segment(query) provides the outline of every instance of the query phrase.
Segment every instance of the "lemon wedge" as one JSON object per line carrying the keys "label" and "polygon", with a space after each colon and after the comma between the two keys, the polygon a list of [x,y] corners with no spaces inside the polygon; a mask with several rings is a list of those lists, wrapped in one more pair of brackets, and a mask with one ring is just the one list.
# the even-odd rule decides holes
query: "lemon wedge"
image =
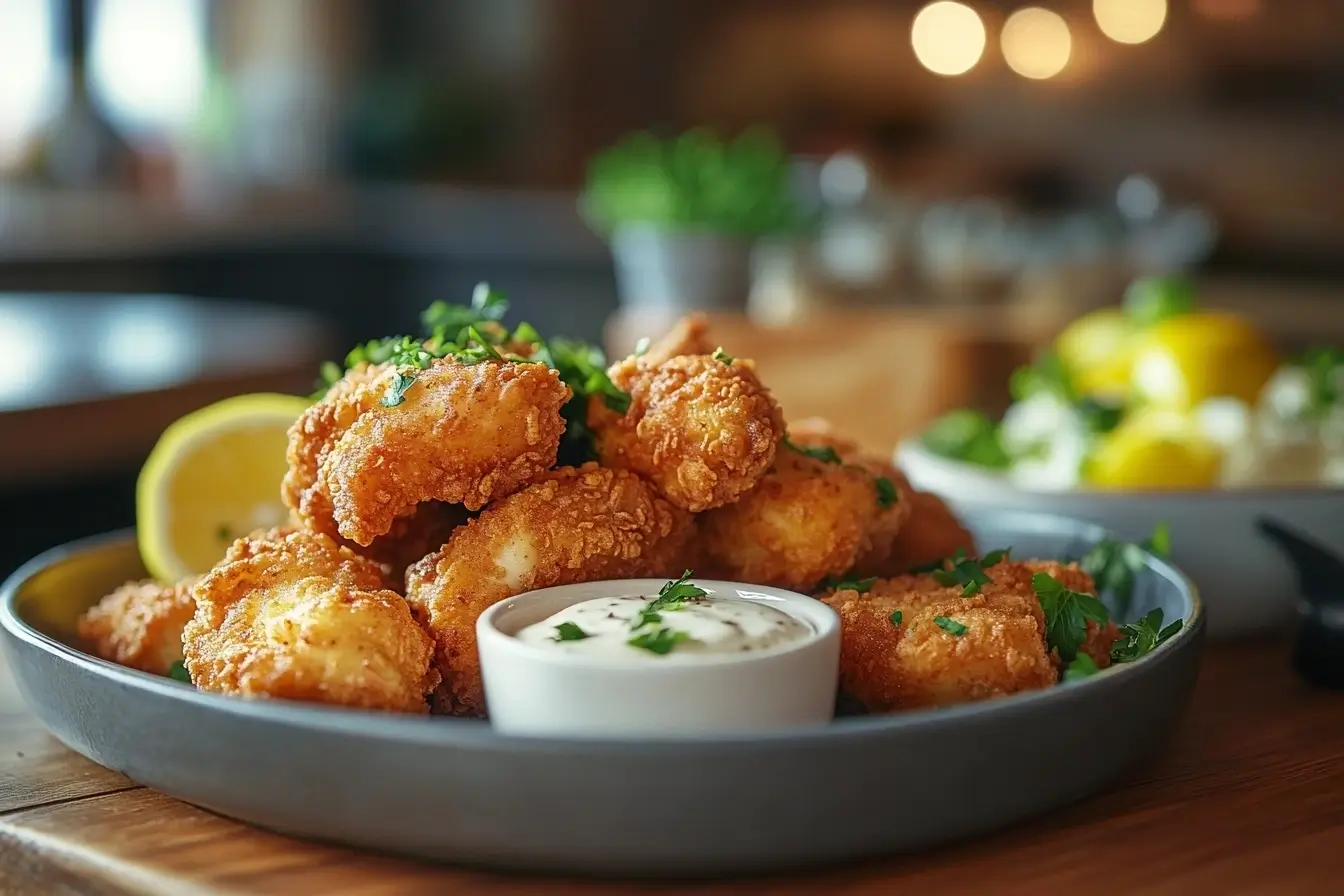
{"label": "lemon wedge", "polygon": [[257,528],[280,525],[289,514],[280,499],[280,486],[286,470],[287,431],[309,405],[307,398],[277,394],[248,394],[224,400],[181,418],[164,431],[140,473],[137,484],[137,533],[139,550],[148,572],[159,581],[172,582],[207,571],[220,560],[232,540]]}
{"label": "lemon wedge", "polygon": [[1083,396],[1111,394],[1123,395],[1127,391],[1131,373],[1131,360],[1135,329],[1130,320],[1118,309],[1107,308],[1091,312],[1077,319],[1057,337],[1055,348],[1060,360],[1068,371],[1078,394]]}
{"label": "lemon wedge", "polygon": [[1249,321],[1237,315],[1221,312],[1198,312],[1169,319],[1147,330],[1135,348],[1132,372],[1133,386],[1142,399],[1156,406],[1189,411],[1211,398],[1234,398],[1253,406],[1261,390],[1280,364],[1275,351]]}
{"label": "lemon wedge", "polygon": [[1218,445],[1203,435],[1195,422],[1185,415],[1167,411],[1139,411],[1099,440],[1084,465],[1085,480],[1101,489],[1192,489],[1213,487],[1220,481],[1224,454]]}

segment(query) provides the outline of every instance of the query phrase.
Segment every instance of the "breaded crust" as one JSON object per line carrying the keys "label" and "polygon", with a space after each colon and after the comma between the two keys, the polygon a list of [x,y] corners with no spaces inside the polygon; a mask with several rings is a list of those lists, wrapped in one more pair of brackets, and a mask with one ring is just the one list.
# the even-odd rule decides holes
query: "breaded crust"
{"label": "breaded crust", "polygon": [[427,712],[426,697],[440,680],[432,666],[433,642],[415,621],[405,600],[390,590],[382,568],[319,533],[277,530],[234,541],[224,560],[193,587],[196,612],[184,631],[185,663],[198,689],[246,697],[267,697],[409,713]]}

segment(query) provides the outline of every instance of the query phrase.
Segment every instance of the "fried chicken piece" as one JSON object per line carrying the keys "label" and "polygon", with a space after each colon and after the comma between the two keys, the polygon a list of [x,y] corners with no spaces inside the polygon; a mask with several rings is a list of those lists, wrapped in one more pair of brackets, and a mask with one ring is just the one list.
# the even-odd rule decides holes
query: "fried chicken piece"
{"label": "fried chicken piece", "polygon": [[828,422],[819,418],[810,418],[789,426],[789,438],[796,446],[812,448],[829,448],[835,451],[844,463],[861,467],[878,480],[885,479],[890,485],[892,497],[889,504],[881,511],[868,534],[871,545],[857,557],[850,575],[861,578],[891,574],[890,561],[899,535],[912,513],[911,494],[913,490],[903,473],[886,460],[863,451],[856,443],[836,434]]}
{"label": "fried chicken piece", "polygon": [[668,501],[694,513],[728,504],[756,485],[773,460],[785,427],[777,404],[757,377],[751,364],[741,360],[724,362],[707,355],[677,356],[655,366],[634,356],[613,366],[609,372],[613,382],[632,396],[625,415],[610,410],[599,395],[590,400],[587,421],[595,436],[595,448],[603,465],[635,472],[649,480]]}
{"label": "fried chicken piece", "polygon": [[886,562],[873,569],[869,574],[884,575],[900,575],[952,555],[959,550],[975,556],[976,548],[973,536],[962,524],[947,504],[936,494],[912,490],[908,492],[909,517],[896,537]]}
{"label": "fried chicken piece", "polygon": [[361,414],[375,405],[387,387],[364,389],[389,375],[390,365],[359,364],[331,386],[326,395],[307,410],[290,430],[287,453],[288,469],[282,484],[281,496],[296,525],[330,537],[362,554],[388,566],[398,582],[407,566],[441,546],[455,528],[466,520],[465,509],[439,502],[426,502],[394,520],[388,532],[376,538],[367,546],[360,546],[340,536],[330,493],[319,475],[322,464],[338,440]]}
{"label": "fried chicken piece", "polygon": [[819,460],[795,450],[782,448],[761,483],[735,503],[700,515],[695,546],[701,558],[701,575],[807,591],[826,577],[843,575],[872,547],[871,535],[883,513],[874,478],[861,468]]}
{"label": "fried chicken piece", "polygon": [[928,575],[901,576],[876,582],[866,594],[847,589],[822,597],[842,619],[841,688],[875,713],[955,704],[1053,686],[1059,679],[1059,669],[1045,646],[1045,616],[1029,582],[1034,569],[1026,564],[1000,563],[987,571],[994,581],[972,597],[962,597],[960,586],[944,587]]}
{"label": "fried chicken piece", "polygon": [[121,665],[158,675],[167,675],[174,664],[183,660],[183,629],[196,611],[191,591],[194,580],[187,580],[175,585],[164,585],[151,580],[128,582],[103,598],[80,617],[76,626],[79,637],[88,643],[96,656]]}
{"label": "fried chicken piece", "polygon": [[[565,422],[559,411],[572,394],[553,369],[541,364],[488,361],[472,365],[441,358],[422,371],[405,367],[357,389],[344,400],[356,416],[320,461],[318,483],[329,492],[340,536],[365,546],[391,531],[396,520],[412,512],[422,502],[436,500],[476,510],[538,478],[554,464]],[[401,401],[390,407],[384,403],[390,391],[401,393]],[[343,408],[332,413],[341,420],[350,412]],[[407,387],[405,377],[415,377]]]}
{"label": "fried chicken piece", "polygon": [[236,540],[222,561],[191,589],[197,608],[183,635],[185,663],[195,685],[202,690],[253,698],[263,697],[333,704],[366,709],[414,713],[427,712],[426,697],[440,681],[432,665],[433,641],[412,617],[407,601],[389,589],[383,568],[323,535],[307,531],[271,531]]}
{"label": "fried chicken piece", "polygon": [[[961,585],[943,586],[930,574],[906,575],[875,581],[866,593],[844,590],[822,595],[821,599],[837,611],[842,621],[841,688],[874,713],[955,704],[1054,686],[1062,671],[1057,653],[1046,645],[1046,617],[1031,581],[1035,574],[1045,572],[1071,590],[1090,593],[1095,589],[1089,576],[1075,565],[1049,561],[1005,562],[985,570],[993,582],[981,586],[978,594],[963,598]],[[1104,669],[1110,662],[1106,631],[1115,628],[1088,622],[1088,643],[1082,648]]]}
{"label": "fried chicken piece", "polygon": [[678,356],[691,355],[711,355],[717,347],[710,339],[708,318],[702,313],[697,312],[682,318],[661,338],[650,345],[648,349],[641,357],[645,364],[652,366],[658,366]]}
{"label": "fried chicken piece", "polygon": [[475,639],[475,624],[482,611],[499,601],[529,590],[580,582],[651,575],[667,562],[663,552],[689,529],[690,516],[658,497],[649,485],[631,473],[588,464],[580,468],[559,468],[541,481],[491,505],[454,535],[443,549],[412,566],[407,572],[407,596],[418,617],[434,635],[443,684],[434,701],[438,710],[462,715],[485,714],[485,700]]}

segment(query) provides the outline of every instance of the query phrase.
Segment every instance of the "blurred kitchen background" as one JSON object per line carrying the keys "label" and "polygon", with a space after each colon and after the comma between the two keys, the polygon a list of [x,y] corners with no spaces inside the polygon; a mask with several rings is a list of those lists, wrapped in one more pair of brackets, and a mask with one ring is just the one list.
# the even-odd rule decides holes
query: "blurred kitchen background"
{"label": "blurred kitchen background", "polygon": [[[359,340],[414,328],[419,310],[435,299],[466,300],[482,279],[509,295],[516,319],[623,350],[688,306],[711,303],[730,351],[755,356],[792,416],[829,411],[844,392],[857,436],[880,448],[952,405],[1006,402],[1005,374],[1082,310],[1113,302],[1137,273],[1182,271],[1196,277],[1208,303],[1250,311],[1284,347],[1344,339],[1344,2],[1322,0],[967,0],[963,3],[881,0],[0,0],[0,484],[8,511],[2,567],[71,536],[133,523],[133,476],[163,426],[184,412],[239,390],[308,391],[317,365]],[[756,245],[739,287],[651,297],[618,277],[610,249],[579,212],[578,193],[593,155],[635,129],[671,136],[698,125],[730,136],[753,124],[770,126],[791,155],[791,187],[813,226]],[[696,252],[670,253],[671,279],[700,276]]]}

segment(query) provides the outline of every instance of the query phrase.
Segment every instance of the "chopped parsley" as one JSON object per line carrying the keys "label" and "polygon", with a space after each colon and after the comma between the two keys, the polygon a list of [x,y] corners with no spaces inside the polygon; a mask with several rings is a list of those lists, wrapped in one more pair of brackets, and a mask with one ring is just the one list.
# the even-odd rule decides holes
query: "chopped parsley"
{"label": "chopped parsley", "polygon": [[406,393],[416,381],[416,374],[394,371],[387,390],[380,400],[381,405],[388,408],[396,407],[404,403]]}
{"label": "chopped parsley", "polygon": [[169,668],[167,673],[167,677],[180,682],[191,684],[192,682],[191,676],[185,666],[184,662],[179,660],[173,663]]}
{"label": "chopped parsley", "polygon": [[887,509],[895,505],[899,499],[899,492],[892,480],[884,476],[875,477],[875,484],[878,503],[881,508]]}
{"label": "chopped parsley", "polygon": [[892,625],[898,627],[901,625],[903,617],[901,610],[897,609],[890,614],[889,619]]}
{"label": "chopped parsley", "polygon": [[1305,412],[1307,419],[1320,420],[1336,405],[1344,401],[1344,349],[1332,347],[1308,349],[1295,363],[1304,371],[1308,379],[1309,399]]}
{"label": "chopped parsley", "polygon": [[983,558],[966,557],[963,551],[959,551],[946,561],[941,561],[939,567],[931,570],[931,574],[935,581],[946,587],[962,586],[962,597],[971,597],[978,593],[983,585],[990,584],[994,581],[985,570],[999,563],[1008,557],[1010,548],[988,552]]}
{"label": "chopped parsley", "polygon": [[1032,585],[1046,617],[1046,641],[1048,647],[1057,651],[1061,661],[1071,663],[1078,654],[1079,648],[1086,638],[1087,624],[1090,621],[1103,625],[1111,619],[1105,605],[1093,595],[1077,592],[1066,588],[1056,579],[1047,573],[1036,573],[1032,578]]}
{"label": "chopped parsley", "polygon": [[786,435],[783,440],[783,445],[787,448],[801,454],[824,463],[837,464],[842,464],[842,459],[835,448],[830,446],[800,446],[795,443]]}
{"label": "chopped parsley", "polygon": [[661,627],[637,635],[626,642],[631,646],[644,649],[656,654],[665,655],[671,652],[677,644],[690,640],[690,636],[686,632],[678,631],[665,627]]}
{"label": "chopped parsley", "polygon": [[1019,368],[1011,375],[1009,385],[1010,392],[1014,400],[1021,401],[1041,393],[1052,394],[1070,404],[1076,404],[1076,393],[1067,369],[1057,354],[1052,350],[1047,350],[1040,353],[1029,365]]}
{"label": "chopped parsley", "polygon": [[491,288],[488,283],[481,282],[474,289],[470,305],[466,306],[439,301],[432,303],[421,315],[423,326],[431,333],[440,335],[459,332],[470,326],[478,326],[487,321],[500,321],[508,311],[509,303],[505,294]]}
{"label": "chopped parsley", "polygon": [[933,620],[936,625],[941,629],[951,635],[959,637],[965,634],[968,628],[965,625],[945,616],[935,616]]}
{"label": "chopped parsley", "polygon": [[722,347],[717,347],[710,357],[726,365],[731,365],[735,359],[734,357],[725,352]]}
{"label": "chopped parsley", "polygon": [[1080,652],[1066,667],[1063,677],[1063,681],[1075,681],[1094,675],[1100,671],[1094,660],[1089,655]]}
{"label": "chopped parsley", "polygon": [[1164,628],[1162,624],[1164,615],[1161,608],[1155,608],[1135,623],[1119,627],[1121,636],[1112,646],[1111,655],[1114,662],[1131,662],[1149,653],[1181,630],[1183,626],[1183,620],[1179,619]]}
{"label": "chopped parsley", "polygon": [[836,591],[854,591],[860,594],[866,594],[877,580],[876,576],[872,577],[857,579],[829,579],[826,583],[828,587]]}
{"label": "chopped parsley", "polygon": [[582,640],[591,636],[575,623],[569,622],[562,622],[555,626],[556,632],[556,636],[553,640],[560,642]]}
{"label": "chopped parsley", "polygon": [[1125,410],[1122,404],[1107,401],[1093,397],[1085,397],[1076,403],[1075,410],[1086,432],[1093,435],[1104,435],[1115,429],[1124,417]]}

